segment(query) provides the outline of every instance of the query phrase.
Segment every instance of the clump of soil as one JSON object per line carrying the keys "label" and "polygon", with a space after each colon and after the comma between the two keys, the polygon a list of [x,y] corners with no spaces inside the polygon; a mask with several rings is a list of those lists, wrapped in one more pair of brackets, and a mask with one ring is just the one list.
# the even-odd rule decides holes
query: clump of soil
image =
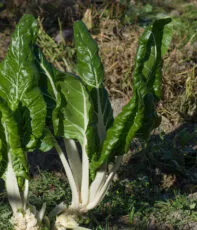
{"label": "clump of soil", "polygon": [[5,55],[6,51],[7,53],[7,48],[8,48],[10,41],[10,37],[11,31],[10,29],[6,29],[2,32],[0,32],[0,39],[1,37],[0,42],[0,48],[1,46],[0,51],[0,62],[4,59]]}

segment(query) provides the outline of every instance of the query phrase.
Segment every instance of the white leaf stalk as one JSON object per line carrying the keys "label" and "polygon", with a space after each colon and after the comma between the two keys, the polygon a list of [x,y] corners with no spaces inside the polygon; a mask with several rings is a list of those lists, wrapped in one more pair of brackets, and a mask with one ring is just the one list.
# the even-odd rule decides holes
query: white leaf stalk
{"label": "white leaf stalk", "polygon": [[[77,216],[81,214],[85,213],[94,208],[101,202],[105,195],[111,183],[116,172],[120,165],[123,156],[118,156],[114,165],[112,169],[108,173],[106,164],[99,170],[97,172],[95,178],[89,186],[89,160],[85,150],[82,149],[82,154],[81,158],[75,142],[70,139],[65,139],[65,144],[67,155],[67,159],[63,152],[57,142],[56,142],[55,146],[64,167],[71,189],[72,195],[72,199],[71,204],[67,207],[62,203],[54,208],[49,215],[49,217],[56,217],[56,221],[55,223],[54,230],[79,229],[88,229],[79,226],[77,222]],[[83,169],[85,169],[85,173],[81,173]],[[86,186],[82,186],[83,182]]]}
{"label": "white leaf stalk", "polygon": [[11,155],[9,151],[8,156],[8,165],[7,170],[5,174],[5,181],[6,189],[10,206],[11,206],[13,212],[13,216],[11,217],[10,221],[13,226],[15,230],[38,230],[40,229],[40,225],[43,219],[46,208],[46,204],[43,204],[43,206],[40,211],[41,212],[37,211],[35,207],[31,206],[28,204],[29,182],[27,179],[25,180],[24,189],[23,191],[20,190],[18,184],[17,180],[12,164]]}

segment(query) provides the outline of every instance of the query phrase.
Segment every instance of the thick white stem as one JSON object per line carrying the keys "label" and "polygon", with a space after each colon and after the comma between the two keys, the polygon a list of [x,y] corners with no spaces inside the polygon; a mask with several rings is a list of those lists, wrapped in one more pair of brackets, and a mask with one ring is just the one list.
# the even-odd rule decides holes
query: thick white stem
{"label": "thick white stem", "polygon": [[68,159],[70,167],[72,171],[75,182],[79,193],[80,193],[81,185],[82,166],[82,163],[80,157],[79,152],[76,145],[75,141],[71,139],[64,139],[64,142]]}
{"label": "thick white stem", "polygon": [[75,182],[73,175],[67,160],[61,148],[57,142],[55,141],[54,147],[55,145],[56,150],[58,153],[61,161],[65,170],[68,180],[69,184],[71,188],[72,194],[72,202],[71,206],[73,209],[77,209],[79,206],[79,194],[76,183]]}
{"label": "thick white stem", "polygon": [[81,203],[82,207],[87,205],[89,198],[89,160],[85,149],[85,145],[84,148],[82,150],[82,176],[81,193]]}
{"label": "thick white stem", "polygon": [[89,202],[91,203],[95,198],[98,192],[105,182],[106,180],[106,166],[103,167],[103,168],[99,170],[96,174],[96,176],[94,180],[91,184],[90,189],[90,195]]}
{"label": "thick white stem", "polygon": [[23,195],[24,199],[23,197],[24,201],[24,208],[23,206],[24,210],[26,210],[27,206],[29,191],[29,182],[26,178],[25,181],[25,183]]}
{"label": "thick white stem", "polygon": [[92,202],[90,202],[87,206],[87,210],[89,210],[95,208],[100,201],[102,200],[108,189],[116,172],[119,167],[122,160],[122,156],[118,156],[115,164],[106,180],[105,184],[104,184],[100,190],[100,191],[97,192],[97,195]]}
{"label": "thick white stem", "polygon": [[23,208],[23,201],[21,197],[20,191],[18,185],[17,179],[12,165],[11,155],[9,151],[8,153],[8,163],[7,170],[5,176],[5,184],[8,197],[8,200],[13,212],[16,213],[17,211],[18,210]]}

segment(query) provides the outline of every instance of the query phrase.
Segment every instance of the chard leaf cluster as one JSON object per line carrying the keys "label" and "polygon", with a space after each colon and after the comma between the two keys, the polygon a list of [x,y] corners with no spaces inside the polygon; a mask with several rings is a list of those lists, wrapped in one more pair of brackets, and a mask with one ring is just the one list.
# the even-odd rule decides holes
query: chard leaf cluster
{"label": "chard leaf cluster", "polygon": [[[63,203],[54,208],[49,215],[50,219],[58,215],[55,226],[56,230],[69,228],[71,221],[80,229],[74,217],[79,213],[83,213],[97,206],[105,195],[115,174],[121,163],[122,155],[128,151],[131,141],[135,136],[147,140],[151,131],[159,125],[160,119],[156,112],[156,104],[161,96],[161,78],[162,58],[168,48],[171,38],[172,32],[168,24],[171,20],[167,18],[156,20],[153,24],[146,28],[140,39],[136,57],[133,75],[133,95],[131,99],[115,119],[107,91],[104,86],[104,69],[99,54],[98,46],[89,33],[84,23],[80,21],[74,22],[74,40],[76,51],[75,69],[73,73],[60,71],[47,61],[39,47],[36,46],[36,40],[39,27],[36,19],[30,15],[24,15],[20,21],[12,37],[10,46],[4,60],[0,65],[0,174],[4,175],[9,201],[15,216],[21,216],[21,210],[25,213],[35,216],[36,228],[41,223],[44,216],[45,204],[39,213],[28,202],[28,171],[26,153],[38,148],[45,152],[55,147],[64,167],[72,193],[72,200],[69,206]],[[65,147],[66,153],[59,142],[60,138]],[[108,164],[113,162],[113,167],[108,171]],[[14,181],[12,186],[10,180]]]}

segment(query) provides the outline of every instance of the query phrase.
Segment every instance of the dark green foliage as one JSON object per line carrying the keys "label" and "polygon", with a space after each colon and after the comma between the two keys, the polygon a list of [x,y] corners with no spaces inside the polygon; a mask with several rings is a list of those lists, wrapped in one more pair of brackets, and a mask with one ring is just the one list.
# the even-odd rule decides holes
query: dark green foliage
{"label": "dark green foliage", "polygon": [[156,20],[152,25],[147,28],[140,39],[138,49],[136,56],[135,67],[133,75],[133,96],[131,100],[123,109],[121,113],[117,116],[112,127],[107,132],[107,136],[104,142],[100,157],[95,162],[91,163],[94,170],[101,166],[108,158],[112,160],[114,156],[124,154],[128,149],[131,141],[135,136],[139,136],[145,139],[147,139],[152,130],[159,125],[159,118],[155,110],[155,103],[159,100],[161,93],[161,77],[162,57],[167,50],[172,35],[171,30],[164,29],[171,20],[167,18],[165,19]]}

